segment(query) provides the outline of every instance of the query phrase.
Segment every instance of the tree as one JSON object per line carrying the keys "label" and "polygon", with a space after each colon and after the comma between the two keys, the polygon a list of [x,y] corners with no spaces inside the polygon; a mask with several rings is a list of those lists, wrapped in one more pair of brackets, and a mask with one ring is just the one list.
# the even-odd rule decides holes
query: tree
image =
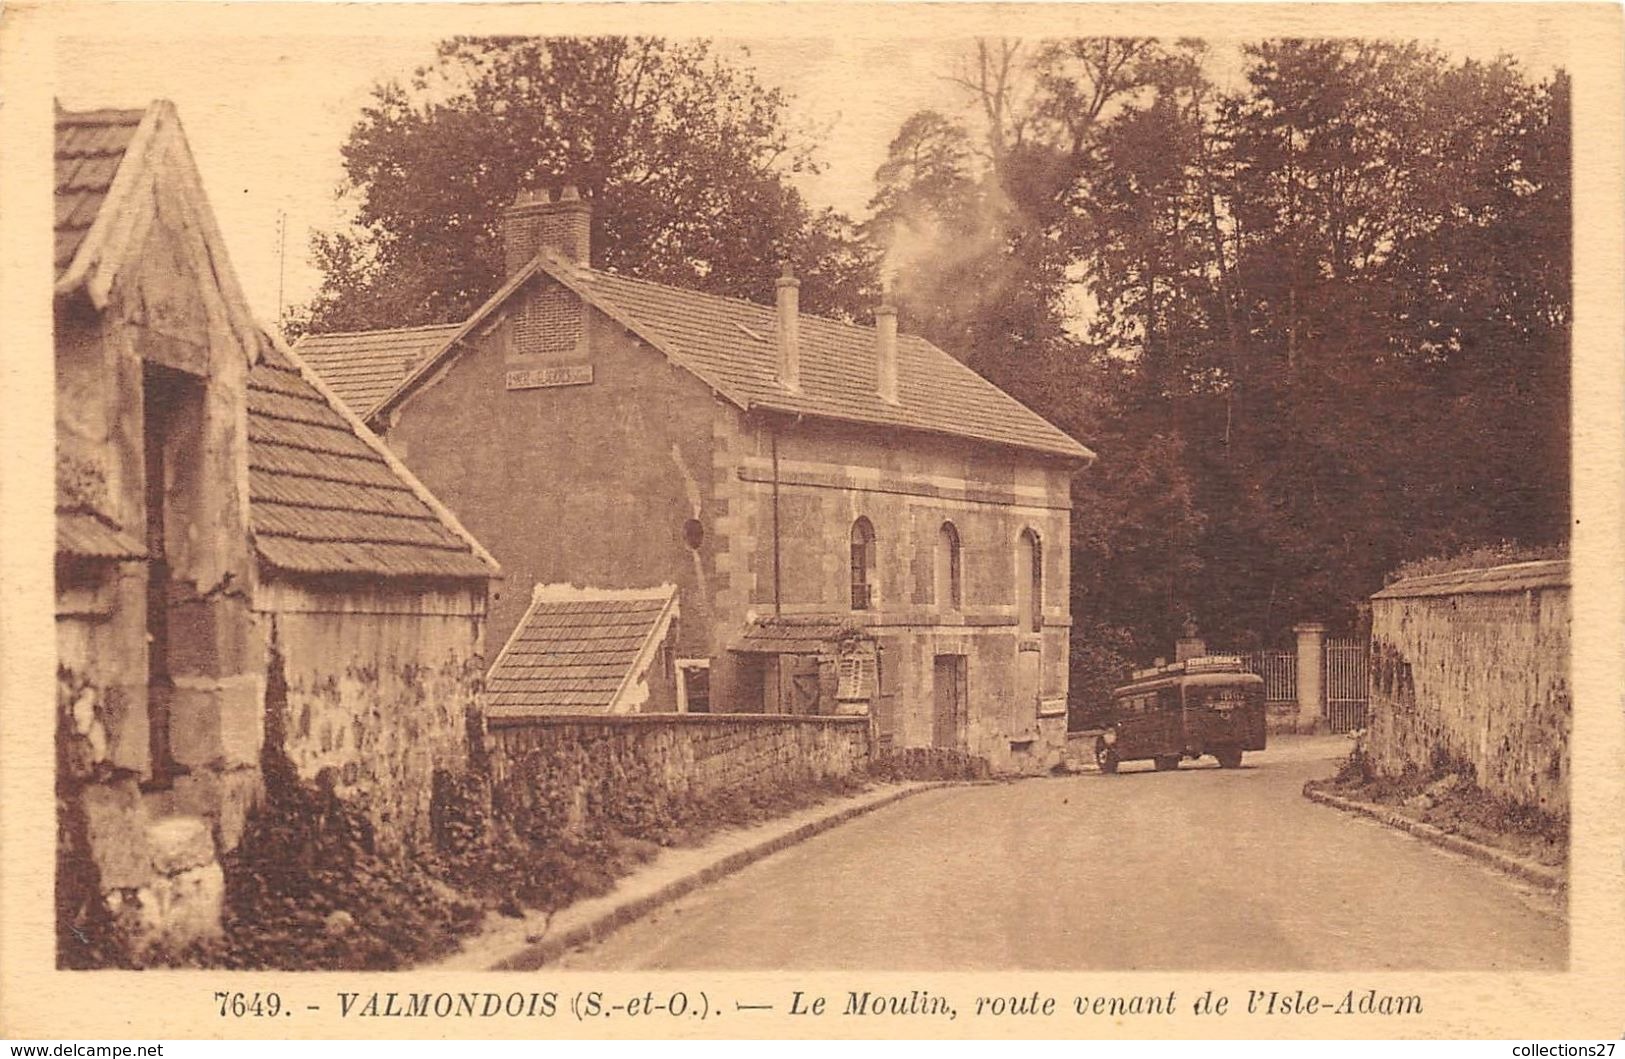
{"label": "tree", "polygon": [[1510,60],[1456,62],[1417,45],[1377,41],[1271,40],[1244,47],[1246,83],[1222,93],[1204,77],[1204,48],[1191,42],[1083,38],[1034,44],[980,42],[955,76],[969,102],[963,113],[911,118],[891,148],[869,230],[884,244],[890,230],[935,235],[897,282],[903,309],[1024,402],[1096,448],[1102,460],[1074,483],[1073,680],[1081,694],[1100,693],[1110,666],[1164,652],[1187,612],[1215,643],[1242,648],[1281,640],[1295,621],[1315,617],[1349,625],[1360,603],[1401,562],[1509,539],[1535,545],[1562,541],[1568,521],[1569,228],[1571,216],[1567,78],[1535,83]]}
{"label": "tree", "polygon": [[905,322],[1101,453],[1100,466],[1076,480],[1072,540],[1072,681],[1079,704],[1098,702],[1134,659],[1177,630],[1189,585],[1199,519],[1184,471],[1182,438],[1136,392],[1136,374],[1070,328],[1086,214],[1077,205],[1093,181],[1112,125],[1124,111],[1156,98],[1164,84],[1189,74],[1192,48],[1148,39],[1086,38],[1029,44],[1009,39],[974,43],[953,77],[966,103],[963,113],[919,112],[903,122],[876,177],[877,187],[865,233],[886,251],[885,267]]}
{"label": "tree", "polygon": [[652,38],[486,38],[457,38],[439,45],[435,61],[407,82],[379,84],[344,146],[345,193],[355,201],[354,225],[314,236],[312,249],[325,279],[308,312],[310,327],[321,330],[398,326],[464,317],[500,285],[503,266],[497,219],[521,188],[575,184],[594,205],[594,266],[716,293],[762,300],[771,292],[782,258],[794,261],[801,276],[803,305],[812,312],[851,314],[873,287],[873,255],[858,243],[845,217],[808,207],[789,179],[815,166],[811,145],[788,125],[786,97],[760,84],[742,65],[720,58],[705,41],[674,43]]}

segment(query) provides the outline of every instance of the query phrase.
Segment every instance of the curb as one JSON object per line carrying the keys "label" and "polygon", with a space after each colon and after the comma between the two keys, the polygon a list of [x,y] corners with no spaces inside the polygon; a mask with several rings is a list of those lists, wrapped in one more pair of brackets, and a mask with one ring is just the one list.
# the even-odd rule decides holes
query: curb
{"label": "curb", "polygon": [[849,806],[839,811],[766,839],[755,845],[733,853],[671,882],[655,891],[623,902],[599,915],[560,934],[525,944],[522,951],[494,962],[486,969],[508,971],[538,969],[576,946],[600,940],[622,927],[702,887],[741,870],[753,863],[865,814],[927,790],[956,784],[952,781],[928,781],[896,791],[882,798]]}
{"label": "curb", "polygon": [[1412,819],[1381,805],[1349,799],[1305,786],[1303,793],[1309,800],[1348,812],[1366,816],[1388,826],[1401,830],[1432,844],[1472,858],[1513,876],[1555,892],[1562,892],[1567,886],[1567,872],[1478,843],[1430,824]]}

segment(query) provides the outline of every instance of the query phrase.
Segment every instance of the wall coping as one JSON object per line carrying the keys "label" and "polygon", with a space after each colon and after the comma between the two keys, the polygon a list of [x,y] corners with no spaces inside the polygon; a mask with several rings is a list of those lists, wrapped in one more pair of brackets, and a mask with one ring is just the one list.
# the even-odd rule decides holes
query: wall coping
{"label": "wall coping", "polygon": [[865,715],[805,715],[738,713],[642,713],[638,714],[558,714],[519,716],[486,716],[487,728],[556,727],[595,725],[606,727],[687,726],[719,726],[727,724],[764,725],[799,725],[834,727],[868,727],[870,718]]}
{"label": "wall coping", "polygon": [[1567,558],[1508,564],[1485,568],[1470,569],[1404,579],[1374,594],[1372,600],[1467,594],[1511,593],[1546,588],[1566,588],[1571,586],[1570,562]]}

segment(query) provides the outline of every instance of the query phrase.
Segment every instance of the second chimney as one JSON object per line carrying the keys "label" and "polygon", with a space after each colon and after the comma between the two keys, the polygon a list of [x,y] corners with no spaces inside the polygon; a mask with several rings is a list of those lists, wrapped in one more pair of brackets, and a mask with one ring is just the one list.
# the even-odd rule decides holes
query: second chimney
{"label": "second chimney", "polygon": [[799,310],[799,280],[794,277],[790,263],[785,261],[781,276],[777,281],[778,380],[787,390],[796,391],[800,389]]}
{"label": "second chimney", "polygon": [[590,265],[591,235],[591,208],[574,186],[566,185],[555,202],[546,190],[521,190],[512,205],[505,210],[501,219],[506,275],[511,276],[525,266],[545,246],[576,264]]}
{"label": "second chimney", "polygon": [[875,311],[877,393],[882,400],[891,404],[899,403],[897,310],[887,299],[882,301]]}

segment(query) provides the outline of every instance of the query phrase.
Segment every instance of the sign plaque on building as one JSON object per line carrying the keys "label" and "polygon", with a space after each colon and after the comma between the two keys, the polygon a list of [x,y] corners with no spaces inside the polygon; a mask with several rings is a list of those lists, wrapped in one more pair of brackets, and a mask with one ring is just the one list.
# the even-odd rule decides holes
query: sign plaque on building
{"label": "sign plaque on building", "polygon": [[586,385],[593,383],[593,364],[568,364],[534,368],[508,370],[505,375],[505,389],[512,390]]}

